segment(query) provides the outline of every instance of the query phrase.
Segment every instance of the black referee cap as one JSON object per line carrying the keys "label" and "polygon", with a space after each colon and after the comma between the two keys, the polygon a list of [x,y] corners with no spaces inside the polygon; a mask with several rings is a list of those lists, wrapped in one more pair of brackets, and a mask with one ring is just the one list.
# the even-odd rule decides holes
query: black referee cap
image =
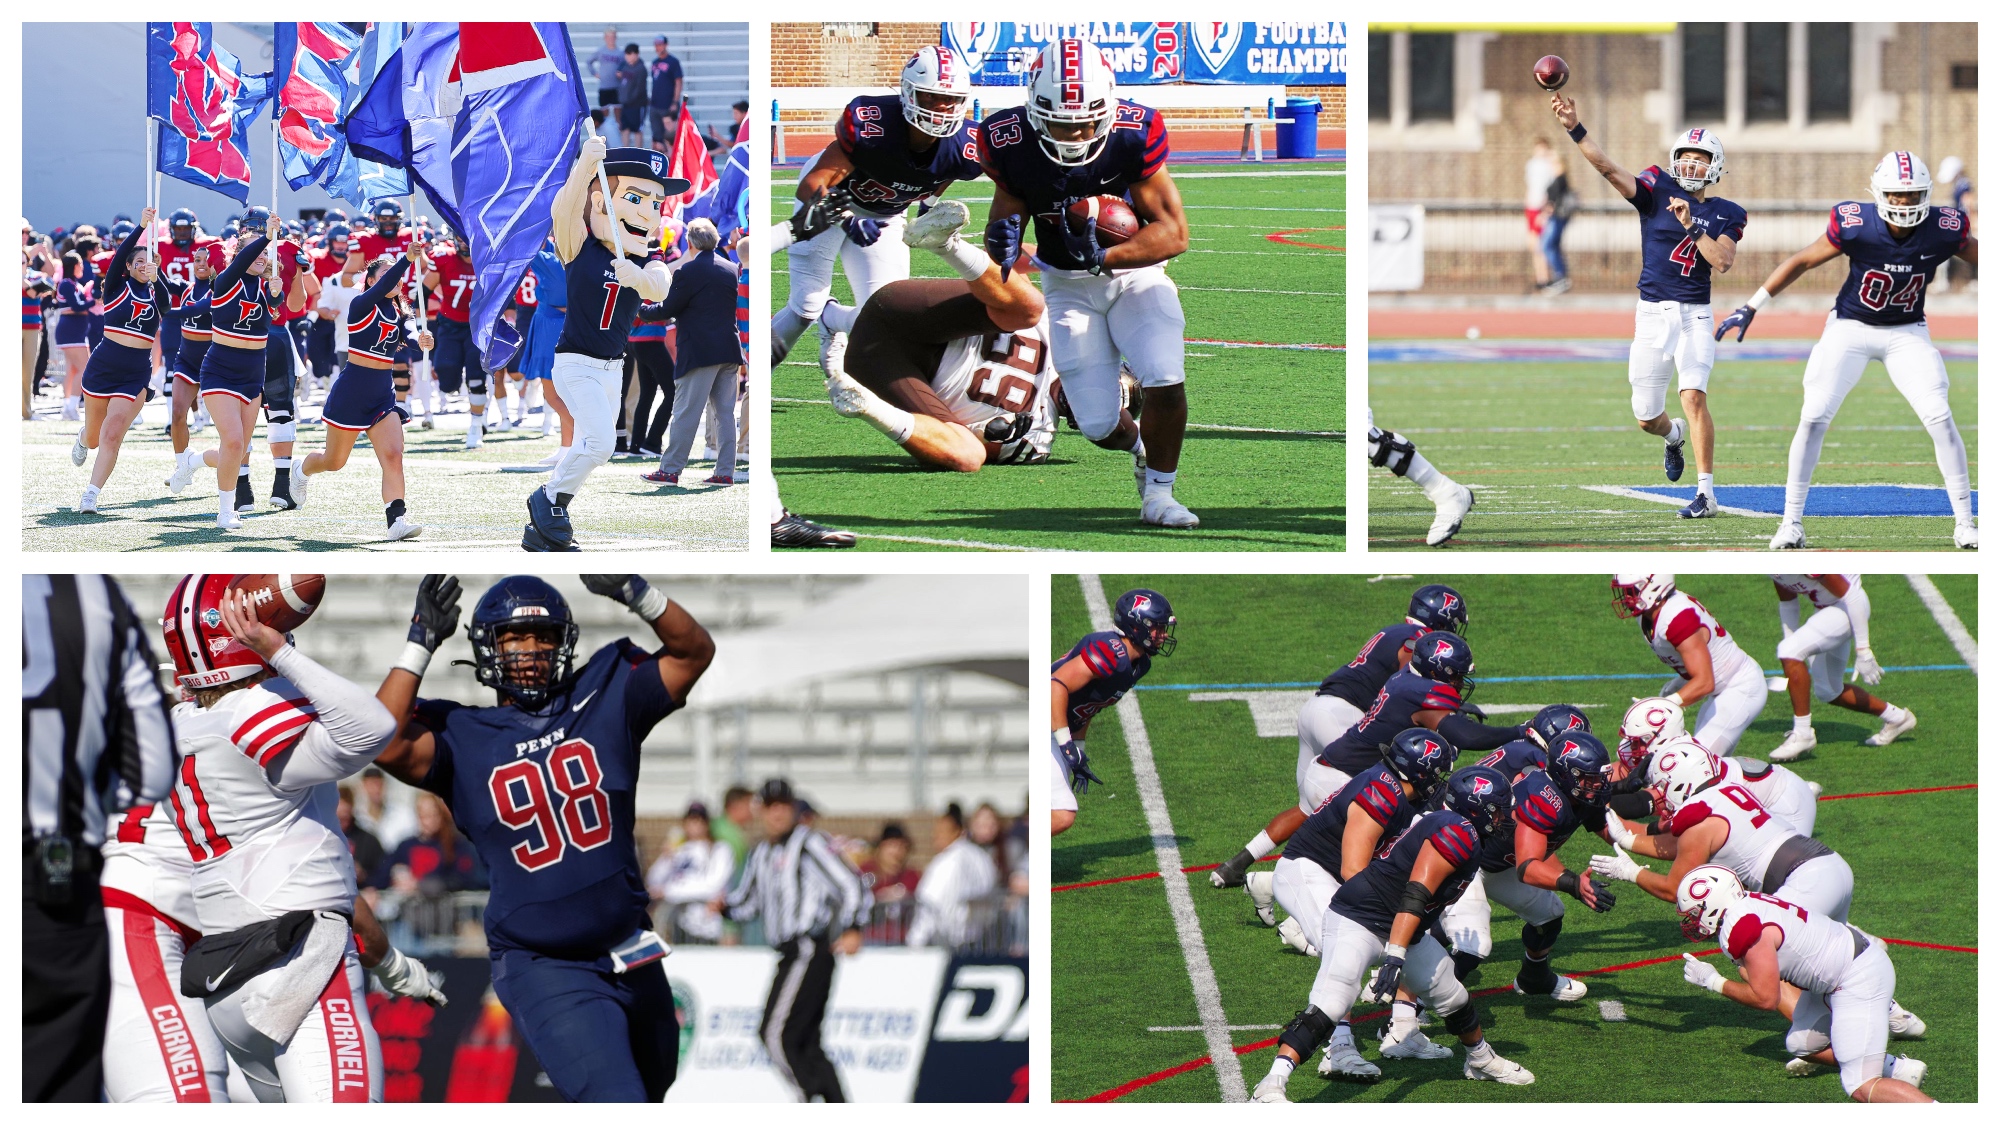
{"label": "black referee cap", "polygon": [[796,804],[793,788],[788,781],[782,778],[771,778],[763,784],[758,793],[759,800],[766,805],[775,804]]}

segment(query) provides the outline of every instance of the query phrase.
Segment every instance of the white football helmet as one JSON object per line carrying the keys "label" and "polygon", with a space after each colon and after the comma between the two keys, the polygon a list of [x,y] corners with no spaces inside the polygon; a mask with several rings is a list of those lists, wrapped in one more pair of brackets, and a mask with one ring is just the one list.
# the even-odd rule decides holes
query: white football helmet
{"label": "white football helmet", "polygon": [[[1670,174],[1685,191],[1693,193],[1717,182],[1725,173],[1725,158],[1722,144],[1712,130],[1697,127],[1684,131],[1670,150]],[[1706,155],[1706,167],[1694,161],[1683,161],[1682,154],[1688,151],[1696,151]]]}
{"label": "white football helmet", "polygon": [[1688,734],[1681,708],[1664,698],[1654,697],[1636,701],[1625,715],[1620,728],[1621,737],[1617,750],[1619,760],[1628,767],[1634,766],[1641,758],[1650,753],[1656,742],[1683,737]]}
{"label": "white football helmet", "polygon": [[1655,609],[1676,591],[1675,576],[1671,574],[1615,574],[1612,579],[1615,606],[1621,618],[1635,617]]}
{"label": "white football helmet", "polygon": [[1729,868],[1715,864],[1703,864],[1690,871],[1678,887],[1676,904],[1681,920],[1681,932],[1690,941],[1714,937],[1719,929],[1724,913],[1744,897],[1745,890],[1738,876]]}
{"label": "white football helmet", "polygon": [[1027,117],[1046,156],[1063,167],[1078,167],[1092,162],[1103,149],[1108,140],[1118,104],[1115,73],[1097,45],[1081,39],[1058,39],[1044,48],[1028,73]]}
{"label": "white football helmet", "polygon": [[[1879,214],[1886,222],[1903,227],[1913,227],[1921,223],[1928,214],[1933,181],[1926,164],[1912,152],[1894,151],[1884,156],[1871,175],[1870,184]],[[1918,201],[1912,204],[1891,204],[1887,198],[1890,193],[1921,193]]]}
{"label": "white football helmet", "polygon": [[1656,747],[1648,765],[1647,785],[1658,790],[1663,810],[1671,817],[1699,789],[1720,775],[1720,767],[1712,753],[1689,735],[1661,741]]}
{"label": "white football helmet", "polygon": [[[970,98],[970,83],[965,62],[951,48],[940,46],[924,46],[913,55],[901,71],[900,96],[905,120],[924,134],[946,138],[956,132],[964,122]],[[926,106],[920,95],[948,101],[945,109]]]}

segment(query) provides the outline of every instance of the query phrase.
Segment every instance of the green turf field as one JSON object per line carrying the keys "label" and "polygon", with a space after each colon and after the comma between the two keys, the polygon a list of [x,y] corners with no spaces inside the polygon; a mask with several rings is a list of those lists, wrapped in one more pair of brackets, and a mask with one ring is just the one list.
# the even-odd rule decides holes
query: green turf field
{"label": "green turf field", "polygon": [[[1369,393],[1376,418],[1413,438],[1432,464],[1476,493],[1477,503],[1451,546],[1474,549],[1658,548],[1763,550],[1778,527],[1778,518],[1724,514],[1708,520],[1679,520],[1674,506],[1592,491],[1590,485],[1664,485],[1660,439],[1639,432],[1630,419],[1630,390],[1623,363],[1411,362],[1372,366]],[[1716,423],[1717,485],[1782,485],[1799,407],[1802,363],[1720,362],[1712,378],[1710,406]],[[1848,396],[1827,439],[1813,483],[1940,485],[1931,439],[1877,364]],[[1815,549],[1953,549],[1950,517],[1807,516],[1808,547]],[[1376,549],[1422,548],[1434,511],[1418,488],[1380,472],[1370,474],[1369,539]],[[1949,362],[1954,412],[1978,470],[1976,363]],[[1695,471],[1691,447],[1682,484],[1692,487]]]}
{"label": "green turf field", "polygon": [[[23,548],[30,551],[241,550],[362,551],[518,550],[526,517],[525,499],[547,473],[502,473],[502,467],[530,464],[559,448],[558,438],[540,436],[538,415],[530,415],[531,429],[487,434],[482,450],[464,451],[464,415],[445,415],[436,430],[406,428],[405,474],[410,518],[426,528],[418,538],[385,544],[379,471],[364,436],[340,472],[314,475],[305,509],[289,513],[267,507],[274,472],[261,423],[250,465],[260,512],[243,516],[243,528],[225,533],[214,526],[217,507],[214,470],[203,470],[178,498],[163,486],[175,462],[164,428],[165,406],[148,407],[142,427],[129,433],[96,515],[73,511],[89,470],[72,466],[68,452],[80,427],[45,411],[21,425]],[[705,485],[713,462],[695,462],[683,474],[684,486],[656,486],[639,479],[657,460],[617,458],[596,470],[571,507],[578,542],[588,550],[746,550],[748,487]],[[301,423],[295,459],[323,446],[324,429]],[[191,448],[208,450],[217,444],[213,430],[192,436]]]}
{"label": "green turf field", "polygon": [[[1191,249],[1169,265],[1186,313],[1189,428],[1175,494],[1203,520],[1199,530],[1179,532],[1141,526],[1129,455],[1098,449],[1065,425],[1048,464],[992,467],[971,475],[927,472],[865,423],[842,419],[828,407],[816,358],[816,333],[810,330],[773,377],[773,463],[787,507],[816,520],[857,531],[868,549],[1339,550],[1345,535],[1343,447],[1337,435],[1345,430],[1345,164],[1305,162],[1262,171],[1246,165],[1185,165],[1172,169],[1190,217]],[[983,227],[991,188],[980,180],[953,189]],[[788,214],[796,178],[784,169],[774,173],[774,215]],[[911,264],[914,276],[950,276],[934,255],[916,250]],[[782,306],[789,292],[782,257],[774,257],[773,308]],[[836,270],[834,298],[852,301],[845,276]]]}
{"label": "green turf field", "polygon": [[[1184,868],[1200,929],[1247,1089],[1268,1073],[1277,1029],[1304,1006],[1316,968],[1259,923],[1243,891],[1211,888],[1205,869],[1229,857],[1295,797],[1295,705],[1379,627],[1402,620],[1410,591],[1425,581],[1450,581],[1466,596],[1479,685],[1474,699],[1499,722],[1556,701],[1583,704],[1600,730],[1614,727],[1631,697],[1653,693],[1667,676],[1630,622],[1615,618],[1604,577],[1256,577],[1104,576],[1105,598],[1144,584],[1172,599],[1180,645],[1136,692]],[[1468,982],[1494,1048],[1537,1075],[1527,1088],[1462,1080],[1463,1055],[1431,1063],[1376,1058],[1377,1004],[1357,1006],[1357,1039],[1385,1074],[1374,1086],[1325,1081],[1306,1063],[1288,1084],[1294,1101],[1843,1101],[1837,1074],[1787,1078],[1783,1021],[1683,983],[1678,955],[1685,950],[1672,907],[1623,882],[1615,909],[1599,916],[1571,900],[1553,964],[1569,974],[1663,957],[1673,961],[1583,978],[1591,993],[1577,1005],[1484,991],[1508,986],[1520,958],[1519,923],[1503,906],[1494,910],[1494,955]],[[1088,733],[1092,766],[1107,784],[1083,796],[1077,824],[1052,842],[1052,1095],[1084,1100],[1123,1088],[1124,1101],[1216,1101],[1221,1094],[1166,893],[1158,868],[1119,714],[1103,714]],[[1858,744],[1878,723],[1824,705],[1814,712],[1820,747],[1791,768],[1825,786],[1815,833],[1850,861],[1856,876],[1853,923],[1884,937],[1972,948],[1977,942],[1976,789],[1831,801],[1829,796],[1976,783],[1974,674],[1966,670],[1900,671],[1912,665],[1957,665],[1961,658],[1902,576],[1869,576],[1873,648],[1889,671],[1876,691],[1919,715],[1917,729],[1886,749]],[[1891,1045],[1930,1064],[1925,1091],[1947,1101],[1976,1099],[1977,955],[1892,945],[1900,1002],[1929,1022],[1927,1039]],[[1769,668],[1780,632],[1771,585],[1756,576],[1681,578]],[[1054,657],[1092,627],[1076,577],[1056,574],[1051,592]],[[1752,756],[1776,746],[1790,726],[1788,705],[1775,695],[1742,744]],[[1977,623],[1976,578],[1946,575],[1933,581],[1968,629]],[[1609,845],[1581,832],[1559,854],[1574,871]],[[1630,1022],[1601,1022],[1597,1001],[1622,1000]],[[1251,718],[1258,699],[1269,700],[1264,737]],[[1635,677],[1557,682],[1559,676],[1627,674]],[[1133,875],[1133,881],[1063,889]]]}

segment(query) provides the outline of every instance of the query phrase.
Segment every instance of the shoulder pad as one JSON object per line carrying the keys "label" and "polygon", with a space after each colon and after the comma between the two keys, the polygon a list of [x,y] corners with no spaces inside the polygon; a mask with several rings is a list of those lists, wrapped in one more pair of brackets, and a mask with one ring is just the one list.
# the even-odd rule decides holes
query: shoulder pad
{"label": "shoulder pad", "polygon": [[1723,949],[1733,960],[1740,961],[1761,938],[1765,923],[1755,910],[1738,906],[1726,912],[1722,922]]}
{"label": "shoulder pad", "polygon": [[1701,822],[1716,814],[1708,806],[1705,801],[1697,800],[1684,805],[1675,813],[1669,826],[1671,834],[1677,837]]}
{"label": "shoulder pad", "polygon": [[1463,865],[1477,854],[1479,847],[1477,834],[1465,819],[1456,815],[1440,819],[1441,823],[1432,831],[1428,838],[1429,843],[1449,862],[1456,866]]}

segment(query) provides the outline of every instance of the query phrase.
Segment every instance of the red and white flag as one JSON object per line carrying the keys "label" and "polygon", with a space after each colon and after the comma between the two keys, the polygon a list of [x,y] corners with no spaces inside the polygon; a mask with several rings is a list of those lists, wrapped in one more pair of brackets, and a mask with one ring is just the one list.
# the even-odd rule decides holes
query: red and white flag
{"label": "red and white flag", "polygon": [[667,176],[686,179],[690,184],[689,191],[667,203],[668,214],[678,214],[679,209],[692,201],[716,182],[718,177],[707,151],[706,143],[696,127],[685,103],[683,102]]}

